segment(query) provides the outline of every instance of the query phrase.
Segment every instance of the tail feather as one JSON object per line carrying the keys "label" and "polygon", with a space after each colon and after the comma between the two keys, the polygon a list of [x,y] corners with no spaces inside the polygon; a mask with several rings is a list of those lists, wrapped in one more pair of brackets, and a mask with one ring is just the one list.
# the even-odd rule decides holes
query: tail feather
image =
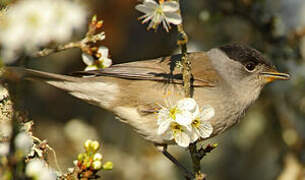
{"label": "tail feather", "polygon": [[18,81],[24,79],[34,80],[47,81],[77,81],[79,78],[71,76],[55,74],[53,73],[44,72],[30,69],[26,69],[21,67],[4,67],[4,68],[2,71],[2,76],[6,79]]}
{"label": "tail feather", "polygon": [[103,77],[98,77],[98,81],[95,77],[89,77],[85,78],[79,77],[75,77],[66,75],[62,75],[51,73],[44,72],[35,70],[18,67],[6,67],[2,70],[1,77],[2,78],[15,81],[25,79],[37,81],[41,81],[45,83],[66,91],[70,94],[89,103],[108,109],[114,100],[115,100],[116,92],[118,92],[118,88],[116,84],[112,82],[107,82],[103,81]]}

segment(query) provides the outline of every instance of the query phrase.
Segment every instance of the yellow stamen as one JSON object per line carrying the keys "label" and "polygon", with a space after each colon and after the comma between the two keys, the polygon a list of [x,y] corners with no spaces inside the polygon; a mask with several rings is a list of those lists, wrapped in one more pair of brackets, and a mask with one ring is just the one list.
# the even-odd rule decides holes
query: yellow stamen
{"label": "yellow stamen", "polygon": [[103,55],[101,53],[97,53],[94,55],[98,58],[99,58]]}
{"label": "yellow stamen", "polygon": [[170,127],[173,132],[174,136],[178,133],[184,132],[183,131],[183,130],[182,126],[177,123],[172,123]]}
{"label": "yellow stamen", "polygon": [[192,125],[193,127],[198,128],[200,124],[200,122],[198,118],[197,117],[194,121],[193,119]]}
{"label": "yellow stamen", "polygon": [[173,119],[175,120],[176,118],[176,114],[180,112],[180,111],[176,106],[172,108],[169,110],[169,116]]}

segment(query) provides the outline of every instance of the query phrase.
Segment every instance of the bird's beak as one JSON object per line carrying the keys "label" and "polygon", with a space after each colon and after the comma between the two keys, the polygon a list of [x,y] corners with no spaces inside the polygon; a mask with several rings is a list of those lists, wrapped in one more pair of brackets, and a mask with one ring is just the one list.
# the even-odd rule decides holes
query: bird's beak
{"label": "bird's beak", "polygon": [[265,71],[260,73],[266,82],[269,83],[275,80],[289,80],[290,76],[289,74],[285,73],[278,72],[275,68],[269,68]]}

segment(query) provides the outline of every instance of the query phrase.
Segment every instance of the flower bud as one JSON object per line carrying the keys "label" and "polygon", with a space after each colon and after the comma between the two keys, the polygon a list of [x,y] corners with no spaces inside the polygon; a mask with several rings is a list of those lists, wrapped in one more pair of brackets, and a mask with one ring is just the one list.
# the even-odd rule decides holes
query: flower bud
{"label": "flower bud", "polygon": [[94,170],[98,170],[102,168],[102,162],[100,161],[93,161],[92,166],[92,167]]}
{"label": "flower bud", "polygon": [[77,166],[79,161],[78,160],[74,160],[73,162],[74,166]]}
{"label": "flower bud", "polygon": [[84,158],[85,157],[84,153],[79,153],[81,154],[78,154],[77,160],[82,161]]}
{"label": "flower bud", "polygon": [[92,18],[91,23],[94,24],[97,22],[97,15],[94,15]]}
{"label": "flower bud", "polygon": [[88,139],[90,140],[86,140],[84,144],[84,148],[87,150],[85,151],[89,151],[90,147],[91,143],[92,145],[92,140]]}
{"label": "flower bud", "polygon": [[113,163],[109,161],[108,161],[103,165],[103,169],[108,170],[112,170],[113,168]]}
{"label": "flower bud", "polygon": [[28,154],[31,150],[32,144],[33,146],[33,140],[31,136],[30,138],[30,135],[25,132],[20,132],[20,133],[16,135],[15,140],[15,145],[17,149],[22,150],[20,151],[24,154]]}
{"label": "flower bud", "polygon": [[101,20],[97,22],[96,27],[97,29],[98,27],[98,29],[102,27],[103,23],[103,21]]}
{"label": "flower bud", "polygon": [[103,157],[102,156],[100,153],[96,153],[95,155],[94,153],[93,160],[96,161],[101,161]]}
{"label": "flower bud", "polygon": [[90,156],[89,156],[86,154],[85,154],[82,162],[85,164],[91,161]]}
{"label": "flower bud", "polygon": [[100,145],[98,141],[94,141],[91,143],[91,147],[94,152],[96,152],[100,147]]}

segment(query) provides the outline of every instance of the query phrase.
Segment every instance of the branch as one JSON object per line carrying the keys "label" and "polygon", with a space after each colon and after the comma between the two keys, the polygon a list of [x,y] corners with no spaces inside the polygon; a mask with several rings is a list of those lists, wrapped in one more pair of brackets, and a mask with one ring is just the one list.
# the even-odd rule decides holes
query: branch
{"label": "branch", "polygon": [[80,43],[81,41],[77,42],[70,42],[64,45],[58,45],[57,47],[51,48],[46,48],[38,52],[33,55],[35,57],[41,57],[50,55],[50,54],[62,51],[73,48],[81,48],[81,43]]}
{"label": "branch", "polygon": [[82,39],[82,40],[74,42],[70,42],[66,44],[62,45],[59,45],[53,48],[46,48],[32,55],[35,57],[41,57],[50,55],[50,54],[66,50],[74,48],[79,48],[84,52],[91,54],[90,45],[90,44],[94,44],[98,42],[99,41],[103,41],[101,40],[105,39],[105,34],[106,33],[102,32],[95,34],[97,30],[98,30],[102,27],[103,23],[103,20],[97,21],[97,17],[95,14],[92,18],[92,19],[88,26],[88,31],[86,34],[85,38]]}
{"label": "branch", "polygon": [[46,48],[40,51],[33,55],[35,57],[41,57],[50,55],[50,54],[62,51],[69,49],[75,48],[79,48],[83,51],[85,52],[88,51],[89,47],[88,44],[103,40],[105,36],[104,32],[102,32],[92,36],[91,35],[87,36],[83,39],[79,41],[74,42],[70,42],[66,44],[62,45],[59,45],[53,48]]}
{"label": "branch", "polygon": [[206,179],[206,175],[202,173],[201,174],[200,168],[201,170],[200,163],[200,162],[206,155],[208,153],[215,149],[217,146],[217,144],[211,144],[213,145],[208,144],[205,148],[201,147],[200,149],[197,149],[197,142],[190,144],[189,149],[191,156],[192,161],[193,171],[195,174],[195,179],[198,180],[204,180]]}
{"label": "branch", "polygon": [[183,26],[181,23],[179,26],[178,24],[179,37],[177,41],[177,44],[181,47],[182,57],[181,56],[182,70],[183,75],[184,89],[185,97],[191,97],[191,82],[190,84],[191,78],[191,63],[188,58],[187,50],[187,46],[186,45],[188,41],[188,37],[183,28]]}
{"label": "branch", "polygon": [[[179,24],[178,27],[179,37],[176,43],[180,46],[182,55],[181,59],[184,88],[185,97],[191,97],[191,75],[192,77],[191,70],[191,63],[188,57],[187,51],[187,47],[188,37],[183,28],[183,24]],[[207,176],[200,172],[201,167],[200,166],[200,162],[203,157],[203,155],[198,154],[197,146],[197,142],[193,142],[195,143],[190,144],[189,149],[192,161],[193,173],[195,175],[195,179],[198,180],[202,180]]]}

